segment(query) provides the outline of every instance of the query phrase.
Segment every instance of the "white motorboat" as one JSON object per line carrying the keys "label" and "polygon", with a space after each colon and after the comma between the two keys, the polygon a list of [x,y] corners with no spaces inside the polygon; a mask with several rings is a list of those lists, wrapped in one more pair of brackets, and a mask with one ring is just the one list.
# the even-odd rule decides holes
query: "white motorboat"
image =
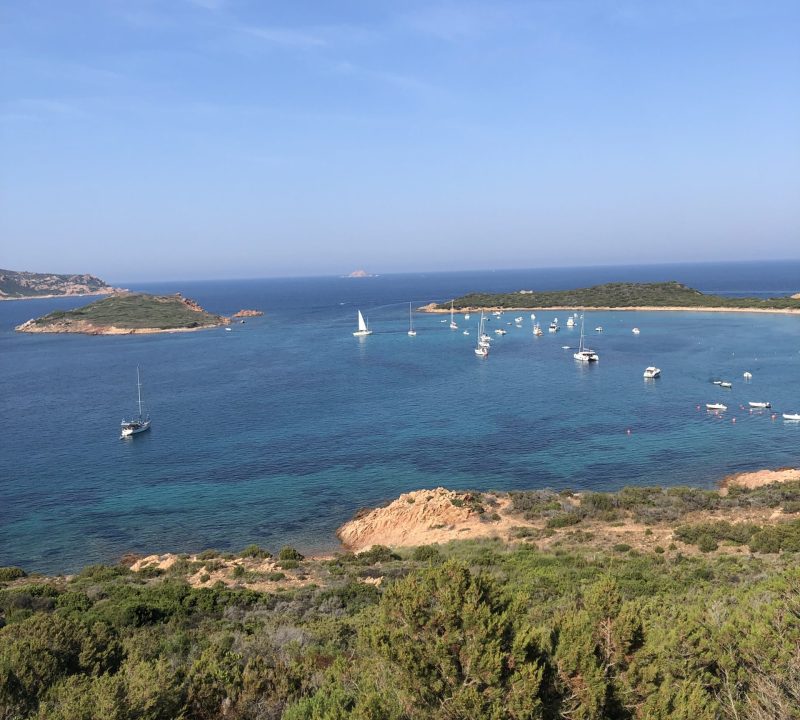
{"label": "white motorboat", "polygon": [[727,381],[722,381],[718,383],[721,388],[727,389],[731,389],[732,387],[732,383]]}
{"label": "white motorboat", "polygon": [[470,319],[470,315],[469,313],[465,313],[463,317],[465,321]]}
{"label": "white motorboat", "polygon": [[573,316],[569,316],[567,320],[566,324],[568,328],[570,328],[574,327],[575,323]]}
{"label": "white motorboat", "polygon": [[782,415],[783,419],[787,420],[796,421],[800,421],[800,413],[783,413]]}
{"label": "white motorboat", "polygon": [[535,323],[533,327],[533,332],[534,336],[542,336],[543,332],[540,327],[539,323]]}
{"label": "white motorboat", "polygon": [[143,432],[149,429],[151,424],[149,413],[143,413],[143,406],[141,394],[141,386],[139,365],[137,368],[138,415],[138,416],[128,420],[123,419],[121,423],[121,438],[126,438]]}
{"label": "white motorboat", "polygon": [[767,409],[771,408],[771,403],[766,401],[765,402],[751,401],[747,404],[752,408]]}
{"label": "white motorboat", "polygon": [[573,358],[581,362],[588,363],[597,362],[599,358],[598,354],[594,351],[585,347],[584,344],[584,316],[582,313],[581,318],[581,328],[579,348],[578,351],[573,354]]}
{"label": "white motorboat", "polygon": [[660,377],[661,371],[658,367],[650,366],[645,369],[643,376],[646,379],[654,379]]}
{"label": "white motorboat", "polygon": [[506,330],[501,328],[496,328],[494,332],[499,335],[506,335],[507,333],[507,331]]}
{"label": "white motorboat", "polygon": [[470,335],[469,330],[464,330],[462,334],[465,335]]}
{"label": "white motorboat", "polygon": [[707,410],[716,411],[723,411],[727,410],[727,406],[721,403],[707,403],[706,406]]}
{"label": "white motorboat", "polygon": [[366,336],[372,334],[372,330],[369,329],[360,310],[358,312],[358,330],[352,333],[356,337],[361,337]]}
{"label": "white motorboat", "polygon": [[417,335],[417,333],[414,329],[413,326],[412,303],[413,302],[409,302],[409,329],[407,333],[409,336],[413,337]]}
{"label": "white motorboat", "polygon": [[521,316],[517,317],[514,320],[515,323],[522,323],[523,321],[523,317]]}
{"label": "white motorboat", "polygon": [[639,328],[635,327],[632,329],[632,333],[636,335],[640,334],[640,332]]}
{"label": "white motorboat", "polygon": [[536,317],[535,313],[531,313],[530,317],[534,322],[536,319]]}
{"label": "white motorboat", "polygon": [[548,330],[552,333],[558,332],[560,328],[559,327],[557,318],[550,323]]}
{"label": "white motorboat", "polygon": [[602,326],[598,326],[595,328],[595,332],[601,333],[603,332],[603,328]]}

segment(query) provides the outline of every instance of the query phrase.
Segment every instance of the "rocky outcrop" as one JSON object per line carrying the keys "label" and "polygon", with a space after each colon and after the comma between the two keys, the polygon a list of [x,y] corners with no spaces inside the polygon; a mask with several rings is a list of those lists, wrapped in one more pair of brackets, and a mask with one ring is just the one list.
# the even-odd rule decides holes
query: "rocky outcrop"
{"label": "rocky outcrop", "polygon": [[232,318],[255,317],[264,315],[263,311],[251,309],[242,309],[231,316]]}
{"label": "rocky outcrop", "polygon": [[60,274],[37,273],[21,271],[0,270],[0,300],[68,296],[96,295],[113,294],[121,290],[112,287],[102,280],[89,274],[76,274],[72,275]]}

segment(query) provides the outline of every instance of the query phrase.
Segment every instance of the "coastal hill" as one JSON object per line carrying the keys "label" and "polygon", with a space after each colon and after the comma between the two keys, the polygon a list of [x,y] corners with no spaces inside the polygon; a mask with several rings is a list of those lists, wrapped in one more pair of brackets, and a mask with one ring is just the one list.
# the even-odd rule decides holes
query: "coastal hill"
{"label": "coastal hill", "polygon": [[180,295],[160,296],[141,293],[121,293],[69,311],[56,311],[37,319],[30,320],[17,327],[16,331],[34,333],[79,333],[100,335],[189,331],[215,327],[230,323],[227,318],[207,312],[195,302]]}
{"label": "coastal hill", "polygon": [[[751,298],[728,297],[703,293],[678,282],[672,281],[656,283],[609,283],[573,290],[545,291],[523,290],[501,294],[471,293],[455,299],[453,305],[458,310],[503,309],[562,309],[583,308],[633,310],[742,310],[800,312],[800,297]],[[449,312],[450,306],[449,302],[438,305],[432,304],[422,309],[429,312]]]}
{"label": "coastal hill", "polygon": [[24,299],[40,297],[68,296],[102,294],[111,294],[118,291],[102,280],[94,276],[86,274],[59,274],[4,270],[0,268],[0,300],[15,299]]}
{"label": "coastal hill", "polygon": [[[800,706],[800,481],[787,481],[753,488],[746,482],[727,483],[728,494],[696,488],[629,487],[614,493],[535,490],[484,494],[444,490],[410,492],[385,508],[359,515],[376,532],[368,550],[307,558],[290,545],[272,552],[255,544],[239,550],[127,557],[117,565],[92,565],[71,576],[30,576],[21,567],[0,567],[0,717],[38,720],[261,718],[290,720],[357,717],[394,719],[792,720]],[[509,525],[507,538],[478,535],[469,539],[388,547],[394,528],[383,522],[390,515],[432,532],[447,528],[453,537],[471,538],[461,524]]]}

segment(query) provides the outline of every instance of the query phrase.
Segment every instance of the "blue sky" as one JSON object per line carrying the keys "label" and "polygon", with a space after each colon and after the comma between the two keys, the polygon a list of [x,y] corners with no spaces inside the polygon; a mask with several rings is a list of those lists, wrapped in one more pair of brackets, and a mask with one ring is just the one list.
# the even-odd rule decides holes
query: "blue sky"
{"label": "blue sky", "polygon": [[800,4],[792,0],[553,0],[498,2],[175,0],[5,0],[0,18],[0,168],[0,267],[61,272],[88,272],[123,280],[337,274],[362,266],[375,272],[800,257]]}

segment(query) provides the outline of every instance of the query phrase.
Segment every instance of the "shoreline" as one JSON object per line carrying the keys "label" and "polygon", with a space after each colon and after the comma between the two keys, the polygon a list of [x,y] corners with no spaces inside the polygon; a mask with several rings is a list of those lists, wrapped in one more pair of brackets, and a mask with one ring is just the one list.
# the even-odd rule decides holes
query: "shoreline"
{"label": "shoreline", "polygon": [[228,325],[230,321],[217,324],[192,327],[162,329],[158,328],[118,328],[114,326],[102,327],[88,327],[81,329],[58,329],[54,328],[38,329],[27,327],[33,321],[28,321],[14,328],[16,332],[32,334],[79,334],[99,336],[110,336],[168,333],[189,332],[219,328]]}
{"label": "shoreline", "polygon": [[[732,313],[783,314],[795,315],[800,313],[800,309],[792,308],[750,308],[716,307],[664,306],[628,306],[622,307],[600,306],[560,306],[533,307],[501,307],[497,306],[475,307],[467,307],[456,309],[455,314],[499,311],[503,312],[548,311],[568,311],[637,312],[707,312]],[[430,314],[449,314],[451,309],[439,307],[433,303],[417,308],[417,311]]]}

